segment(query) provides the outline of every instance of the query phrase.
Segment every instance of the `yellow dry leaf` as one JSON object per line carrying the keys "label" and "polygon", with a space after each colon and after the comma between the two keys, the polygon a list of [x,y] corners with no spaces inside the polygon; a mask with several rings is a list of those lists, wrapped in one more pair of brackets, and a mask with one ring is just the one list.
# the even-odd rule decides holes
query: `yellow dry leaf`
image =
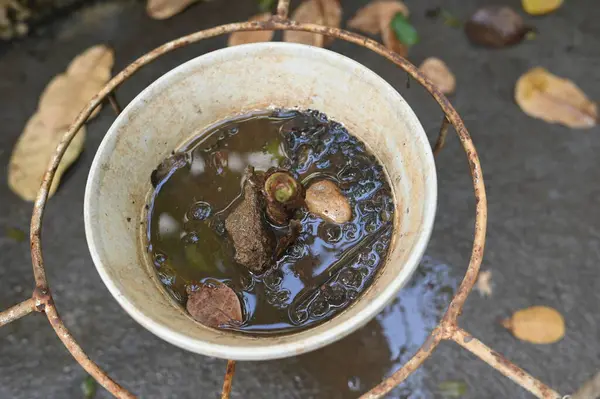
{"label": "yellow dry leaf", "polygon": [[538,118],[550,123],[559,123],[574,128],[590,128],[596,125],[598,121],[597,105],[593,102],[571,81],[557,76],[540,67],[536,67],[521,76],[517,82],[515,89],[515,99],[517,103],[525,113],[533,117]]}
{"label": "yellow dry leaf", "polygon": [[482,296],[487,297],[491,296],[493,292],[491,281],[492,276],[492,272],[493,271],[489,270],[479,272],[479,276],[475,287]]}
{"label": "yellow dry leaf", "polygon": [[502,321],[503,326],[509,330],[515,337],[525,341],[537,344],[549,344],[554,343],[562,339],[565,333],[565,324],[563,316],[557,311],[552,308],[544,306],[536,306],[520,310],[514,313],[511,318]]}
{"label": "yellow dry leaf", "polygon": [[526,12],[532,15],[541,15],[549,13],[559,8],[562,4],[564,0],[522,0],[522,6]]}
{"label": "yellow dry leaf", "polygon": [[453,74],[442,60],[434,57],[430,57],[423,61],[423,62],[419,68],[422,73],[437,86],[442,93],[446,94],[450,94],[454,92],[456,85],[456,80]]}
{"label": "yellow dry leaf", "polygon": [[383,27],[389,27],[392,19],[398,13],[402,13],[405,17],[409,17],[409,11],[405,4],[399,1],[391,0],[380,0],[378,1],[374,1],[359,10],[353,18],[348,22],[348,26],[352,29],[355,29],[364,32],[368,34],[375,35],[381,32]]}
{"label": "yellow dry leaf", "polygon": [[[335,28],[339,28],[341,24],[342,16],[342,10],[341,5],[339,0],[320,0],[324,21],[326,26]],[[332,43],[335,39],[333,37],[326,36],[324,39],[324,45],[326,46]]]}
{"label": "yellow dry leaf", "polygon": [[[341,7],[338,0],[304,0],[292,14],[291,19],[297,22],[304,23],[310,23],[332,27],[339,27],[341,22]],[[287,42],[293,42],[322,47],[330,43],[334,40],[318,34],[305,32],[286,30],[283,35],[283,40]]]}
{"label": "yellow dry leaf", "polygon": [[199,0],[148,0],[146,8],[147,13],[151,18],[160,20],[169,18],[179,13],[192,4]]}
{"label": "yellow dry leaf", "polygon": [[[228,41],[228,46],[232,46],[251,43],[262,42],[266,42],[271,41],[275,31],[248,31],[246,32],[236,32],[231,34]],[[250,18],[249,21],[266,21],[270,19],[272,15],[271,13],[261,13]]]}
{"label": "yellow dry leaf", "polygon": [[[66,72],[55,77],[48,85],[40,97],[37,112],[29,119],[24,130],[16,144],[10,159],[8,171],[8,183],[11,189],[23,199],[31,201],[35,200],[45,172],[59,142],[72,122],[86,104],[106,83],[110,78],[110,73],[114,60],[113,50],[100,44],[85,51],[71,62]],[[85,127],[82,127],[67,149],[55,174],[49,195],[53,195],[65,170],[76,160],[82,150],[85,137]],[[92,117],[99,111],[99,106]]]}

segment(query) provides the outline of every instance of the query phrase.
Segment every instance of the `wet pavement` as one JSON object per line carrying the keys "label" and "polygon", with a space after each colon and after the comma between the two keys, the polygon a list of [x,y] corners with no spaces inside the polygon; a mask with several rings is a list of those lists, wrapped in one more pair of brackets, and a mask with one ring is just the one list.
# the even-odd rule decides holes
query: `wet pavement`
{"label": "wet pavement", "polygon": [[[524,115],[512,99],[514,83],[528,68],[539,65],[576,82],[592,99],[600,99],[600,8],[594,0],[569,1],[557,12],[546,17],[526,19],[540,30],[536,39],[508,49],[493,51],[469,46],[462,32],[425,18],[425,10],[442,2],[409,0],[413,23],[421,33],[421,43],[411,50],[410,58],[417,64],[430,55],[444,59],[457,76],[457,93],[450,99],[464,119],[480,153],[489,200],[488,241],[482,269],[493,270],[494,294],[486,299],[473,292],[459,321],[464,328],[563,394],[570,393],[600,368],[599,264],[600,260],[600,128],[582,132],[544,123]],[[474,204],[466,160],[457,139],[451,135],[447,147],[438,158],[439,204],[435,228],[423,265],[397,299],[367,326],[348,337],[319,351],[286,360],[238,364],[232,391],[232,398],[351,398],[369,389],[410,357],[436,323],[466,268],[473,234]],[[114,118],[108,106],[89,125],[85,150],[49,204],[45,219],[43,245],[48,275],[61,316],[88,354],[124,386],[144,398],[214,398],[220,392],[226,361],[191,354],[163,342],[134,322],[114,301],[99,278],[87,250],[82,217],[83,193],[88,170],[98,145]],[[7,187],[6,172],[10,153],[28,117],[34,112],[40,91],[55,74],[60,73],[74,56],[91,45],[108,42],[116,51],[115,72],[156,46],[187,33],[247,17],[257,12],[256,2],[245,0],[233,7],[231,2],[219,0],[197,5],[167,21],[155,21],[146,17],[143,4],[135,1],[99,2],[57,22],[31,37],[0,49],[0,268],[0,310],[26,298],[33,287],[28,243],[15,241],[5,233],[7,228],[28,229],[32,205],[17,198]],[[82,398],[80,386],[86,374],[67,353],[43,316],[35,314],[0,329],[0,398]],[[443,397],[437,387],[446,380],[466,382],[465,398],[530,398],[529,394],[453,343],[443,343],[424,366],[388,397],[419,399]],[[539,346],[518,341],[500,327],[498,320],[517,309],[533,305],[549,305],[564,313],[568,332],[558,344]],[[405,74],[383,59],[357,46],[337,41],[330,47],[363,63],[393,84],[413,107],[433,141],[443,115],[433,100],[416,84],[405,87]],[[227,41],[223,36],[181,49],[142,69],[119,89],[118,98],[124,105],[161,74],[191,58],[222,47]],[[447,0],[444,7],[463,19],[487,1]],[[345,19],[351,16],[365,1],[343,1]],[[505,1],[520,10],[519,1]],[[96,397],[110,397],[102,389]]]}

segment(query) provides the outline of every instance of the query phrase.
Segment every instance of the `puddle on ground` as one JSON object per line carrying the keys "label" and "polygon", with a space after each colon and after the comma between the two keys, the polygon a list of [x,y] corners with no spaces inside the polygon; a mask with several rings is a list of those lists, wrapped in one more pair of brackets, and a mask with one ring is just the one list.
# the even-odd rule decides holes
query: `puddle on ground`
{"label": "puddle on ground", "polygon": [[[348,337],[321,350],[298,357],[297,359],[304,372],[320,386],[319,393],[314,397],[341,398],[354,398],[372,388],[407,362],[423,343],[428,335],[440,320],[456,289],[459,281],[450,275],[450,266],[429,257],[425,256],[415,274],[390,305],[385,308],[377,317],[363,328]],[[431,399],[434,395],[426,386],[427,374],[424,369],[419,369],[387,397],[403,399]]]}

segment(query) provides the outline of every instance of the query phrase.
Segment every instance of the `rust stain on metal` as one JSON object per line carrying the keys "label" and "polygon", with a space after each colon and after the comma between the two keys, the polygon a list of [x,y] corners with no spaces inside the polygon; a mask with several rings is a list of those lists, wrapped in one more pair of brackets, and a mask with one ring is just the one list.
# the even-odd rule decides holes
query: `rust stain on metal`
{"label": "rust stain on metal", "polygon": [[221,399],[228,399],[231,391],[232,384],[232,380],[235,372],[236,362],[233,360],[228,360],[226,368],[226,372],[222,390]]}
{"label": "rust stain on metal", "polygon": [[5,310],[0,312],[0,327],[1,327],[21,318],[31,313],[35,310],[35,302],[34,298],[30,298]]}

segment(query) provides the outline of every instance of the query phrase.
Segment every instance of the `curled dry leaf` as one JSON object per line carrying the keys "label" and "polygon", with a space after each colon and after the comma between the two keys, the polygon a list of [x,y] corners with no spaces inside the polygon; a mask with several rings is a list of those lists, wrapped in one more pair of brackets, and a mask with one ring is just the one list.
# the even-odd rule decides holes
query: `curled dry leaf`
{"label": "curled dry leaf", "polygon": [[[260,42],[267,42],[273,39],[274,31],[248,31],[246,32],[236,32],[231,34],[228,41],[228,46],[233,46],[243,44],[253,43]],[[266,21],[270,19],[272,14],[268,12],[256,15],[250,18],[249,21]]]}
{"label": "curled dry leaf", "polygon": [[597,104],[589,100],[587,96],[572,82],[554,75],[543,68],[537,67],[530,70],[518,79],[515,89],[515,99],[517,103],[525,113],[533,117],[538,118],[550,123],[559,123],[572,128],[589,128],[595,126],[598,121]]}
{"label": "curled dry leaf", "polygon": [[[48,85],[40,97],[37,112],[30,118],[13,151],[8,170],[8,182],[11,189],[23,199],[31,201],[35,199],[47,167],[59,142],[71,123],[88,102],[105,84],[110,78],[110,73],[114,60],[113,50],[100,44],[87,50],[72,61],[66,72],[55,77]],[[65,170],[76,160],[82,150],[85,137],[85,127],[83,126],[78,134],[74,137],[66,151],[57,169],[48,196],[53,195]],[[100,107],[98,107],[91,117],[96,115]]]}
{"label": "curled dry leaf", "polygon": [[442,93],[446,94],[450,94],[454,92],[456,85],[455,77],[443,61],[434,57],[430,57],[423,62],[419,68],[421,72],[439,88]]}
{"label": "curled dry leaf", "polygon": [[558,341],[563,338],[565,331],[565,325],[563,316],[557,311],[552,308],[544,306],[535,306],[529,308],[523,309],[516,312],[508,319],[502,321],[502,325],[506,328],[516,337],[525,341],[537,344],[550,344]]}
{"label": "curled dry leaf", "polygon": [[188,290],[188,299],[186,305],[186,309],[195,320],[208,327],[217,328],[221,326],[242,323],[242,310],[240,300],[232,289],[224,284],[220,283],[215,286],[204,284],[194,291]]}
{"label": "curled dry leaf", "polygon": [[354,17],[348,23],[348,27],[373,35],[381,33],[383,43],[389,49],[396,52],[402,56],[406,56],[408,49],[406,45],[399,40],[392,26],[392,21],[396,15],[400,13],[405,17],[409,17],[409,10],[401,1],[381,0],[372,2],[358,11]]}
{"label": "curled dry leaf", "polygon": [[[342,9],[339,0],[304,0],[298,7],[291,16],[292,20],[302,23],[310,23],[324,25],[330,27],[339,28],[341,23]],[[331,43],[334,39],[332,38],[312,33],[288,30],[284,32],[283,39],[287,42],[293,42],[322,47]]]}
{"label": "curled dry leaf", "polygon": [[481,271],[475,286],[481,296],[488,297],[492,295],[493,291],[491,282],[492,274],[492,270],[487,270],[485,271]]}
{"label": "curled dry leaf", "polygon": [[511,8],[506,6],[488,6],[479,9],[473,14],[465,26],[465,31],[467,36],[472,43],[484,46],[498,48],[504,47],[516,44],[522,41],[527,33],[533,28],[526,26],[521,16]]}
{"label": "curled dry leaf", "polygon": [[325,219],[334,223],[344,223],[348,221],[352,218],[352,211],[349,203],[336,184],[329,180],[321,180],[309,186],[306,192],[305,201],[309,211]]}
{"label": "curled dry leaf", "polygon": [[198,0],[148,0],[146,8],[147,13],[151,18],[160,20],[169,18],[179,13]]}
{"label": "curled dry leaf", "polygon": [[541,15],[549,13],[555,10],[561,6],[564,0],[522,0],[522,6],[526,12],[532,15]]}

